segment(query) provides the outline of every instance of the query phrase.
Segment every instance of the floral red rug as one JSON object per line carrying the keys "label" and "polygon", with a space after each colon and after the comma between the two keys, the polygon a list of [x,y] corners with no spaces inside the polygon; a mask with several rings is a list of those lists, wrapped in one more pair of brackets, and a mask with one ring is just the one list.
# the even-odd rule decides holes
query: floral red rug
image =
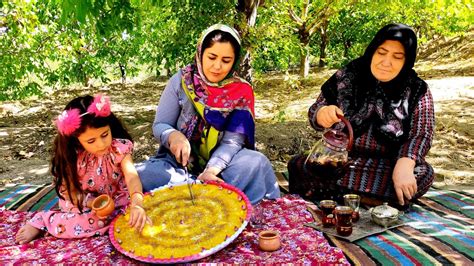
{"label": "floral red rug", "polygon": [[[306,209],[305,201],[296,196],[286,195],[276,201],[270,200],[265,200],[255,207],[256,216],[238,238],[224,249],[210,256],[195,262],[200,263],[250,263],[263,264],[286,263],[322,264],[348,264],[342,250],[336,247],[331,247],[322,233],[303,225],[314,220],[311,215]],[[0,208],[0,264],[28,264],[32,263],[51,264],[63,263],[72,264],[80,263],[95,264],[137,264],[141,263],[118,253],[110,242],[108,236],[74,240],[68,239],[59,239],[49,236],[37,239],[28,244],[18,245],[14,243],[15,234],[28,218],[32,217],[35,212],[24,212]],[[277,230],[281,236],[281,248],[273,252],[263,252],[258,247],[258,233],[263,230]]]}

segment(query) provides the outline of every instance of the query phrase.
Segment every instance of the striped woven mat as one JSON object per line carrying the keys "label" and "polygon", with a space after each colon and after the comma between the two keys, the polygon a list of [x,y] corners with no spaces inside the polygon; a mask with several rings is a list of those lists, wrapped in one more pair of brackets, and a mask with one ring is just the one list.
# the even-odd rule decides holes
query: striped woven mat
{"label": "striped woven mat", "polygon": [[[402,219],[406,224],[377,235],[370,236],[351,243],[336,237],[325,235],[331,245],[341,248],[349,262],[354,265],[467,265],[474,265],[474,195],[464,191],[441,190],[432,188],[417,203],[412,206],[411,211],[403,215]],[[287,181],[284,174],[277,175],[282,191],[287,191]]]}
{"label": "striped woven mat", "polygon": [[12,185],[8,185],[0,189],[0,209],[7,210],[28,211],[49,210],[58,208],[58,198],[52,184],[35,185],[27,184],[16,184]]}

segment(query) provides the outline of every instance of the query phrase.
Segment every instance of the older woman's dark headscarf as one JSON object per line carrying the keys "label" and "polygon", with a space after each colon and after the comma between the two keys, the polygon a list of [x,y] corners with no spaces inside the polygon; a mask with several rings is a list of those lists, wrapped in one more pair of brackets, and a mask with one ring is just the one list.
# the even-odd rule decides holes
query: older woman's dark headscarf
{"label": "older woman's dark headscarf", "polygon": [[[322,87],[322,92],[328,103],[338,105],[352,124],[356,136],[360,135],[362,131],[367,129],[370,124],[374,125],[375,133],[381,135],[389,142],[399,142],[407,138],[410,128],[410,120],[412,112],[420,97],[426,92],[427,86],[425,82],[419,78],[413,68],[416,57],[417,41],[416,35],[411,28],[403,24],[388,24],[378,31],[366,49],[364,55],[354,60],[342,69],[337,71]],[[371,72],[370,66],[373,55],[379,46],[387,40],[399,41],[405,49],[405,63],[400,72],[393,80],[386,82],[378,81]]]}
{"label": "older woman's dark headscarf", "polygon": [[399,41],[405,49],[405,60],[404,69],[411,69],[414,65],[416,57],[417,43],[417,38],[415,34],[411,28],[406,25],[402,24],[389,24],[384,27],[377,32],[373,39],[369,44],[365,51],[364,56],[369,60],[371,60],[373,55],[379,46],[387,40],[392,40]]}

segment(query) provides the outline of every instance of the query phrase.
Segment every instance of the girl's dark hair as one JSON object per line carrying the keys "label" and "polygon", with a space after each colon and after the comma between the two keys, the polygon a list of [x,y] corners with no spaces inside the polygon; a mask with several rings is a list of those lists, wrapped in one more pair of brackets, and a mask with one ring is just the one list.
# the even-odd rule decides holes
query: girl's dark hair
{"label": "girl's dark hair", "polygon": [[236,67],[235,66],[239,60],[241,47],[237,40],[229,33],[224,31],[219,30],[215,30],[211,32],[203,39],[201,50],[203,54],[204,50],[212,46],[217,42],[223,43],[230,42],[231,46],[233,47],[235,60],[234,58],[234,66],[232,67]]}
{"label": "girl's dark hair", "polygon": [[[132,138],[118,118],[112,113],[106,117],[97,117],[93,114],[86,114],[81,117],[81,123],[79,128],[70,135],[66,136],[58,133],[54,140],[51,161],[51,172],[54,178],[55,190],[60,198],[64,199],[60,192],[66,193],[74,205],[78,207],[81,212],[84,206],[82,205],[86,192],[82,189],[77,171],[77,152],[83,149],[77,137],[85,132],[87,128],[97,128],[110,126],[112,138],[118,138],[127,139],[133,142]],[[67,104],[64,110],[79,109],[81,114],[86,113],[87,109],[94,99],[91,95],[86,95],[74,99]],[[78,202],[73,202],[75,198]],[[65,188],[65,192],[61,190]]]}

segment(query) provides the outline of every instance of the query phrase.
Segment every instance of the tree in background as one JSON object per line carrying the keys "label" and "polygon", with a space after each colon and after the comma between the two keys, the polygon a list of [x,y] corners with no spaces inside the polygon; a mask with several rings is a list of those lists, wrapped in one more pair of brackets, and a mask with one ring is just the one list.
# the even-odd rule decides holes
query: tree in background
{"label": "tree in background", "polygon": [[252,72],[251,61],[250,46],[248,41],[251,28],[255,27],[257,17],[257,13],[258,7],[264,3],[264,0],[238,0],[236,5],[237,15],[237,23],[235,26],[239,32],[243,41],[244,40],[246,41],[243,46],[244,50],[242,60],[240,64],[239,73],[240,76],[245,79],[249,82],[252,82]]}
{"label": "tree in background", "polygon": [[279,4],[274,2],[270,5],[267,1],[259,10],[259,16],[256,24],[251,33],[253,33],[246,36],[245,41],[251,43],[250,48],[253,56],[252,67],[257,74],[272,71],[285,71],[298,66],[300,52],[298,48],[299,42],[297,36],[292,32],[291,27],[292,22],[283,3]]}
{"label": "tree in background", "polygon": [[[288,12],[291,18],[296,25],[294,32],[298,34],[298,38],[300,41],[300,51],[301,56],[300,63],[300,77],[308,77],[310,64],[310,43],[311,39],[315,33],[318,33],[320,37],[320,45],[319,49],[320,53],[319,66],[322,67],[325,65],[326,52],[326,48],[328,41],[327,29],[331,18],[335,15],[342,9],[343,5],[350,6],[353,2],[346,3],[346,1],[330,0],[310,1],[312,0],[304,0],[300,1],[294,1],[295,6],[290,3],[288,7]],[[294,11],[297,10],[298,14]]]}
{"label": "tree in background", "polygon": [[142,32],[146,32],[145,41],[140,49],[139,60],[143,63],[151,66],[157,75],[163,74],[168,75],[172,74],[179,68],[193,61],[193,57],[196,51],[196,43],[202,31],[214,23],[224,23],[233,25],[235,16],[235,7],[233,2],[227,0],[205,1],[194,1],[170,0],[161,2],[161,4],[149,7],[144,17]]}
{"label": "tree in background", "polygon": [[[2,51],[10,51],[0,55],[0,72],[5,73],[0,80],[0,100],[24,98],[33,95],[40,95],[42,86],[62,86],[78,81],[86,86],[91,78],[98,78],[104,82],[108,81],[107,67],[118,60],[127,61],[128,59],[113,53],[120,53],[120,40],[115,40],[114,36],[119,35],[128,29],[132,31],[137,22],[134,11],[126,0],[102,1],[57,1],[40,0],[36,1],[14,1],[2,2],[0,9],[0,23],[5,30],[0,35],[0,47]],[[112,42],[116,44],[111,48]]]}
{"label": "tree in background", "polygon": [[[368,43],[373,37],[377,30],[386,24],[392,22],[390,15],[385,7],[369,3],[369,1],[358,1],[351,5],[343,7],[331,20],[327,28],[327,48],[328,53],[326,62],[329,66],[338,68],[346,64],[351,60],[361,55],[365,49]],[[319,46],[315,45],[317,50]]]}
{"label": "tree in background", "polygon": [[0,15],[0,74],[0,100],[24,98],[33,95],[37,95],[41,93],[40,85],[38,79],[44,78],[42,69],[45,68],[45,60],[52,52],[49,39],[54,38],[54,34],[49,31],[47,27],[42,26],[41,15],[46,23],[51,19],[51,13],[41,10],[41,6],[34,6],[22,1],[11,1],[1,4]]}
{"label": "tree in background", "polygon": [[61,11],[61,18],[58,24],[66,31],[62,34],[63,40],[69,40],[68,46],[73,48],[73,54],[62,60],[59,80],[72,77],[68,82],[82,81],[84,85],[88,85],[91,78],[98,78],[105,82],[110,81],[108,69],[112,67],[112,71],[120,74],[122,82],[126,82],[127,72],[135,74],[139,68],[130,64],[133,60],[142,36],[140,31],[141,17],[141,10],[133,6],[129,0],[94,1],[90,0],[75,1],[71,0],[56,0],[56,5]]}
{"label": "tree in background", "polygon": [[[199,0],[14,0],[1,0],[0,8],[0,100],[19,99],[41,94],[45,87],[54,88],[74,83],[89,84],[91,80],[105,82],[120,79],[124,82],[141,71],[158,75],[169,75],[193,60],[196,42],[202,30],[214,23],[224,23],[235,26],[242,33],[245,56],[243,75],[251,74],[252,69],[256,75],[270,71],[286,71],[299,67],[302,78],[308,75],[310,63],[337,67],[360,55],[376,30],[386,23],[401,22],[412,26],[417,33],[421,44],[444,36],[461,35],[471,29],[474,22],[471,2],[464,0],[445,0],[431,1],[397,0],[386,2],[361,0],[345,3],[341,0],[229,0],[203,1]],[[319,59],[312,59],[311,54],[319,54]]]}

